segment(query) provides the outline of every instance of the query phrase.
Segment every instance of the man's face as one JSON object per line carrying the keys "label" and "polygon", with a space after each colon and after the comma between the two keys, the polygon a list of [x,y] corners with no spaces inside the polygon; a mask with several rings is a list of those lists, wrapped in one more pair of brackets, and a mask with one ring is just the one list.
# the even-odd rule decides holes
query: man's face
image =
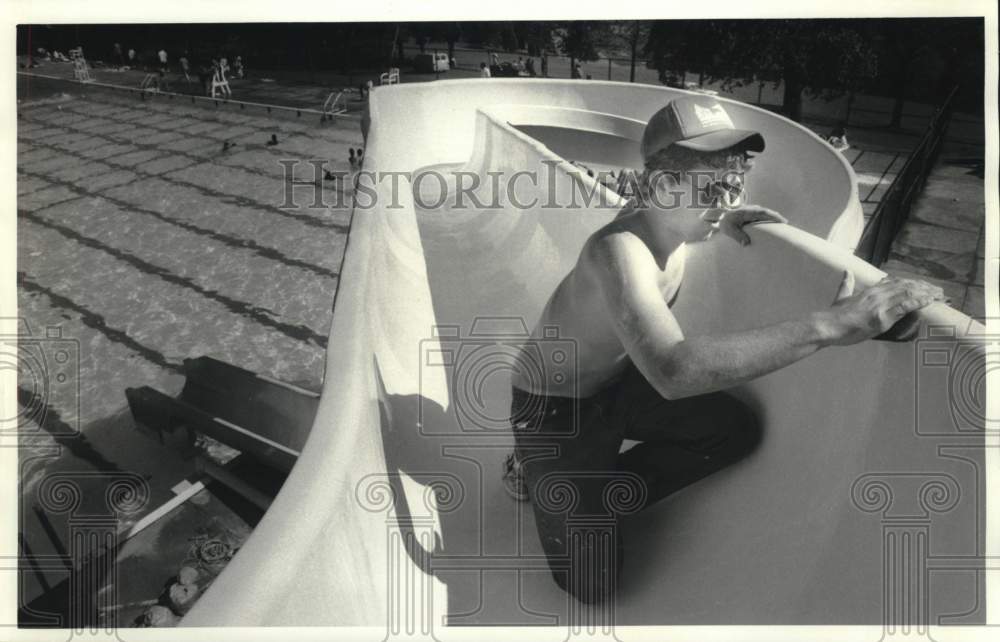
{"label": "man's face", "polygon": [[730,209],[743,205],[743,193],[745,189],[745,175],[753,168],[753,156],[748,152],[743,152],[730,158],[726,167],[715,170],[715,187],[712,195],[717,197],[717,202],[714,206]]}
{"label": "man's face", "polygon": [[684,174],[678,185],[685,201],[682,208],[671,213],[673,225],[688,243],[707,241],[717,232],[726,210],[738,208],[744,203],[743,194],[745,186],[745,175],[752,164],[747,158],[744,163],[725,168],[712,167],[705,165],[696,166]]}

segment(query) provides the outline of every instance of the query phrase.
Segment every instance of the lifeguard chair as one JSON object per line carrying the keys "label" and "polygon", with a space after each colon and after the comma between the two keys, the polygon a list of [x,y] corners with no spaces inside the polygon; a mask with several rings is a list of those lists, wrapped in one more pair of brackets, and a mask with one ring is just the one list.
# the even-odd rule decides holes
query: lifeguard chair
{"label": "lifeguard chair", "polygon": [[343,90],[338,92],[331,92],[324,103],[322,111],[324,120],[332,120],[334,116],[347,113],[346,101]]}
{"label": "lifeguard chair", "polygon": [[224,67],[221,65],[216,67],[213,73],[211,84],[211,97],[216,98],[220,93],[223,98],[229,98],[232,94],[226,75],[226,71],[228,65]]}
{"label": "lifeguard chair", "polygon": [[160,91],[160,82],[157,74],[148,73],[140,83],[140,89],[151,93]]}
{"label": "lifeguard chair", "polygon": [[87,83],[95,81],[90,74],[89,67],[84,57],[82,47],[77,47],[69,51],[70,59],[73,63],[74,67],[74,77],[78,82]]}

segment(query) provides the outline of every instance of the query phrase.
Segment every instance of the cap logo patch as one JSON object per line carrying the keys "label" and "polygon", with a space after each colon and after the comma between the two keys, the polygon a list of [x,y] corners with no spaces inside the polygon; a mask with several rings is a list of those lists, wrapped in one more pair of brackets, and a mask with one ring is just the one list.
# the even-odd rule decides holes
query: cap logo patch
{"label": "cap logo patch", "polygon": [[720,103],[707,107],[695,104],[693,106],[695,116],[699,123],[700,127],[707,128],[731,128],[735,127]]}

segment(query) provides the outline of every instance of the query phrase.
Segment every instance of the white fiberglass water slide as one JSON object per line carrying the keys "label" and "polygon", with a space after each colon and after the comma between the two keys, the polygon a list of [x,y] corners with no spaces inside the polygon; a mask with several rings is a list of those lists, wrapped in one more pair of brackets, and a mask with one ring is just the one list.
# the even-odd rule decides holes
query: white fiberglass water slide
{"label": "white fiberglass water slide", "polygon": [[[576,625],[592,615],[553,583],[536,534],[530,505],[513,502],[501,488],[501,462],[513,443],[505,418],[514,351],[556,285],[571,268],[586,236],[614,216],[618,196],[607,193],[607,207],[574,205],[573,191],[596,186],[566,160],[604,167],[634,165],[643,123],[679,91],[619,83],[496,79],[401,85],[372,91],[365,170],[407,173],[376,184],[376,205],[356,208],[331,334],[324,390],[315,424],[294,471],[247,543],[185,619],[183,625],[372,625],[371,638],[432,631],[440,640],[457,634],[441,624]],[[623,520],[626,550],[622,588],[614,606],[615,624],[872,624],[951,617],[954,623],[982,621],[983,505],[983,326],[939,303],[922,312],[920,340],[908,343],[874,341],[846,348],[831,348],[736,390],[762,417],[765,440],[751,457]],[[846,268],[854,271],[860,289],[884,274],[849,253],[860,235],[861,217],[854,176],[842,157],[809,131],[768,111],[725,101],[737,127],[760,130],[768,141],[747,186],[752,201],[780,210],[792,224],[754,227],[746,249],[723,237],[689,248],[685,282],[674,308],[686,335],[749,329],[830,305]],[[488,207],[455,207],[454,195],[463,178],[416,177],[426,167],[485,179],[464,195],[479,197]],[[535,172],[512,189],[519,205],[491,200],[490,172],[509,177],[516,171]],[[556,627],[535,631],[561,641],[566,630]]]}

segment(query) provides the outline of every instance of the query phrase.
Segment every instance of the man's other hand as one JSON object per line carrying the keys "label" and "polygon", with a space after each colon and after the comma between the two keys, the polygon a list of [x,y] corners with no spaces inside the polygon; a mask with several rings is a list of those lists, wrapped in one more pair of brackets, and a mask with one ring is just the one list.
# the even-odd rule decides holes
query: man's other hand
{"label": "man's other hand", "polygon": [[858,293],[854,293],[855,279],[851,271],[846,271],[833,304],[825,314],[825,327],[831,343],[837,345],[849,345],[873,338],[886,332],[905,316],[932,303],[946,301],[943,290],[939,287],[923,281],[887,276],[872,286]]}
{"label": "man's other hand", "polygon": [[787,219],[777,212],[762,206],[752,205],[747,205],[731,210],[725,210],[722,214],[719,224],[720,231],[744,246],[750,245],[750,238],[743,229],[743,226],[760,223],[787,223]]}

